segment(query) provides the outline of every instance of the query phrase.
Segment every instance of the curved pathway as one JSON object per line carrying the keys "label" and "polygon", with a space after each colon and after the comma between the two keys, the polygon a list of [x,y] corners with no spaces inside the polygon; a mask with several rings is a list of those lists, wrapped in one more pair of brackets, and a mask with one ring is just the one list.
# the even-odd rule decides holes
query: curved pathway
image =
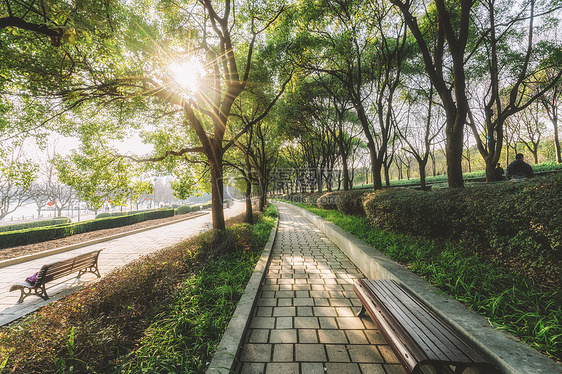
{"label": "curved pathway", "polygon": [[[22,304],[17,304],[20,295],[19,291],[9,292],[10,286],[23,280],[28,276],[38,271],[42,265],[61,260],[94,250],[104,248],[99,257],[99,269],[102,276],[114,269],[148,253],[179,243],[208,229],[211,223],[211,213],[189,219],[120,237],[110,240],[93,244],[85,245],[75,249],[4,267],[0,267],[0,326],[13,321],[33,311],[74,291],[83,285],[96,280],[96,276],[88,273],[82,276],[80,281],[76,281],[76,273],[58,281],[47,284],[47,292],[50,298],[46,301],[34,295],[28,296]],[[244,203],[236,202],[233,206],[225,210],[225,218],[233,217],[243,212],[245,207]]]}

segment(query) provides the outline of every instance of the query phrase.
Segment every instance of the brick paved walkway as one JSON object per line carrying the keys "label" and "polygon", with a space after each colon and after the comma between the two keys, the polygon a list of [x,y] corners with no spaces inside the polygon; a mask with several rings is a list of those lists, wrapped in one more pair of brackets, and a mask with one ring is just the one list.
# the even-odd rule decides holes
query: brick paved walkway
{"label": "brick paved walkway", "polygon": [[358,318],[353,315],[360,308],[360,303],[352,290],[353,280],[364,277],[350,260],[313,224],[288,206],[279,204],[280,222],[278,234],[273,250],[270,266],[260,293],[240,357],[242,374],[264,373],[269,374],[289,374],[293,373],[312,374],[400,374],[405,373],[394,354],[369,317]]}

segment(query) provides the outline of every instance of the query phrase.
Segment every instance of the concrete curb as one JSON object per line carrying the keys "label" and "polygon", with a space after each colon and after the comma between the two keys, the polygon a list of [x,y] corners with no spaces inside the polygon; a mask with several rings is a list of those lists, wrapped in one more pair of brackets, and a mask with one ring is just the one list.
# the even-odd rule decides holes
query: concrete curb
{"label": "concrete curb", "polygon": [[260,258],[230,321],[213,358],[206,372],[208,374],[226,374],[236,372],[238,363],[237,358],[251,318],[251,314],[256,302],[259,290],[262,283],[268,267],[279,224],[279,218],[276,223],[270,234],[268,241],[265,246]]}
{"label": "concrete curb", "polygon": [[88,241],[67,246],[57,248],[24,256],[22,256],[6,260],[0,261],[0,268],[9,266],[44,257],[68,251],[86,246],[95,244],[142,232],[172,224],[196,218],[209,213],[210,212],[199,212],[191,216],[157,225],[139,229],[101,238],[95,239]]}
{"label": "concrete curb", "polygon": [[423,279],[387,257],[374,248],[330,222],[302,208],[290,204],[275,202],[296,210],[311,221],[343,251],[368,278],[375,279],[393,279],[404,285],[426,304],[430,308],[470,341],[486,356],[491,360],[502,373],[511,374],[553,374],[562,372],[562,366],[554,361],[527,346],[505,332],[494,329],[487,319],[468,309],[459,302],[447,296]]}

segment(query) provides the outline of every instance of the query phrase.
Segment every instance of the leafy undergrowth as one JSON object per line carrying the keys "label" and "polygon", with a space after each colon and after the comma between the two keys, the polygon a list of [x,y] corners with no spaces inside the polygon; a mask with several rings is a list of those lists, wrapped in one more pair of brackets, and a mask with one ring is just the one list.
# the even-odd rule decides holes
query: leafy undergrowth
{"label": "leafy undergrowth", "polygon": [[147,255],[107,275],[98,282],[47,306],[19,322],[3,328],[0,332],[0,372],[21,373],[103,373],[170,372],[201,373],[212,356],[265,244],[277,213],[272,206],[262,216],[258,215],[255,225],[234,224],[222,232],[212,230],[182,244]]}
{"label": "leafy undergrowth", "polygon": [[371,226],[367,218],[346,215],[334,210],[327,210],[294,203],[330,221],[376,248],[477,312],[486,317],[498,328],[509,332],[534,348],[557,360],[562,360],[562,289],[546,289],[532,282],[525,274],[509,272],[495,262],[484,259],[457,245],[447,244],[384,231]]}

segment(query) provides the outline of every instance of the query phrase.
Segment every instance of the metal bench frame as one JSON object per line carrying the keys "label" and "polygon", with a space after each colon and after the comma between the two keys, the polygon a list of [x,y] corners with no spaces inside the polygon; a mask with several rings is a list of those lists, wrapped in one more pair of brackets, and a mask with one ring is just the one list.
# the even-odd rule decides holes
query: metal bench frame
{"label": "metal bench frame", "polygon": [[449,373],[462,374],[468,367],[470,373],[498,373],[497,369],[472,348],[466,340],[453,330],[450,326],[403,287],[393,280],[374,280],[360,279],[354,286],[354,290],[363,305],[358,317],[367,312],[378,327],[408,373],[416,374],[421,373],[444,374]]}
{"label": "metal bench frame", "polygon": [[77,279],[87,272],[95,274],[99,279],[101,275],[98,268],[98,258],[100,253],[103,249],[97,250],[78,255],[74,257],[44,265],[42,266],[37,275],[37,282],[31,283],[26,280],[20,283],[11,286],[10,291],[20,290],[21,294],[17,303],[22,303],[26,297],[33,294],[47,300],[49,299],[46,289],[46,283],[56,280],[76,272],[78,272]]}

